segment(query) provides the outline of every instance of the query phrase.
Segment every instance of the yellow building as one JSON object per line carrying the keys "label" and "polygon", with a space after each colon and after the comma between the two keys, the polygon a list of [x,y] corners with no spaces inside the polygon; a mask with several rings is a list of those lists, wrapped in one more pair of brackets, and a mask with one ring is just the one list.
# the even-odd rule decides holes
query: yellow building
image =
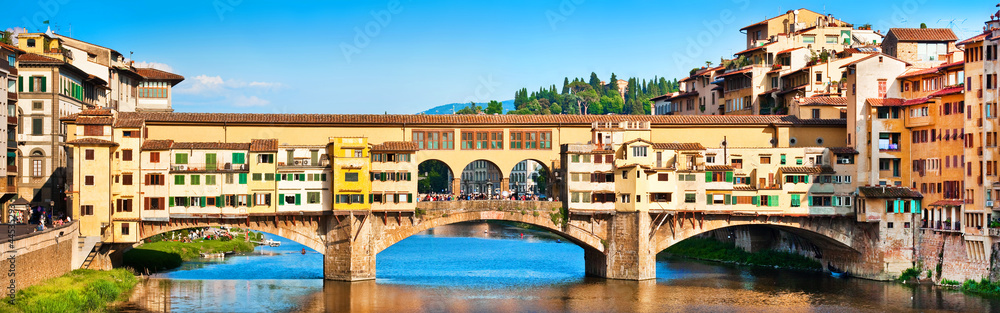
{"label": "yellow building", "polygon": [[[371,193],[371,168],[370,155],[367,138],[363,137],[337,137],[332,139],[327,154],[333,157],[332,168],[333,184],[332,189],[334,201],[333,210],[370,210],[372,201],[366,200]],[[412,195],[408,195],[407,199],[412,199]]]}

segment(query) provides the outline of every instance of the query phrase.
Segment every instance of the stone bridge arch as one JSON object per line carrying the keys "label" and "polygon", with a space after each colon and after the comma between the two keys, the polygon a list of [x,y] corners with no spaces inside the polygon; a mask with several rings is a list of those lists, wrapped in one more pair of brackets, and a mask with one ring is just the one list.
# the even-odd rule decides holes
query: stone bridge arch
{"label": "stone bridge arch", "polygon": [[322,254],[326,253],[325,229],[327,216],[264,216],[236,219],[210,218],[193,218],[189,219],[181,218],[173,218],[168,222],[142,222],[139,235],[141,240],[170,231],[202,227],[215,227],[226,226],[236,228],[241,228],[270,233],[304,245]]}

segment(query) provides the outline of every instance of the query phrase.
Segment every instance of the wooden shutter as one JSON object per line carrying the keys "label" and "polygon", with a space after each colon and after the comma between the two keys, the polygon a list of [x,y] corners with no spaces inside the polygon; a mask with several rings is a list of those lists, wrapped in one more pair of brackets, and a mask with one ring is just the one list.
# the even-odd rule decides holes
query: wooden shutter
{"label": "wooden shutter", "polygon": [[284,205],[285,203],[284,199],[284,195],[279,193],[278,198],[279,205]]}
{"label": "wooden shutter", "polygon": [[39,78],[41,79],[40,84],[41,82],[40,91],[43,92],[47,92],[47,77],[43,76]]}
{"label": "wooden shutter", "polygon": [[295,194],[295,205],[301,205],[301,194]]}

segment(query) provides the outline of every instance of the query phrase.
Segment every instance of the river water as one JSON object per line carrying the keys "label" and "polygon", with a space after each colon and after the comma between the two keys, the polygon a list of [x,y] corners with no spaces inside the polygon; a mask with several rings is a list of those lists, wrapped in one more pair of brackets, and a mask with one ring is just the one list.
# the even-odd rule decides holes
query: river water
{"label": "river water", "polygon": [[490,223],[466,223],[439,227],[405,239],[377,255],[377,280],[353,283],[329,282],[322,279],[322,255],[295,243],[279,237],[267,236],[283,242],[280,247],[257,247],[257,252],[265,255],[234,256],[222,261],[191,261],[174,271],[161,274],[142,282],[122,311],[225,312],[643,312],[798,312],[802,311],[827,312],[929,312],[933,311],[1000,312],[1000,300],[966,295],[956,291],[927,286],[914,287],[857,279],[840,279],[817,273],[737,266],[682,260],[661,260],[657,262],[657,279],[641,282],[607,280],[584,277],[583,250],[550,234]]}

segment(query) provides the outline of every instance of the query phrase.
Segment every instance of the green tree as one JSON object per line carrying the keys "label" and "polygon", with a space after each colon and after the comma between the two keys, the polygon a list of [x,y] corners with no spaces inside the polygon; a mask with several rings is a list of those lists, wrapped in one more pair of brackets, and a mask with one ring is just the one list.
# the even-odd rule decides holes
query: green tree
{"label": "green tree", "polygon": [[12,35],[10,32],[4,31],[0,31],[0,43],[9,44],[7,45],[12,45]]}
{"label": "green tree", "polygon": [[560,114],[563,112],[562,109],[561,105],[558,103],[553,103],[549,108],[549,109],[552,114]]}
{"label": "green tree", "polygon": [[566,78],[565,76],[564,81],[561,94],[567,94],[569,91],[569,81],[567,76]]}
{"label": "green tree", "polygon": [[589,114],[588,109],[589,105],[599,100],[599,97],[596,91],[592,89],[588,89],[579,93],[578,94],[581,100],[580,101],[583,106],[580,114]]}
{"label": "green tree", "polygon": [[502,114],[503,112],[503,107],[501,102],[495,100],[491,100],[487,105],[487,107],[485,113],[488,114]]}
{"label": "green tree", "polygon": [[548,170],[543,166],[539,166],[535,171],[534,177],[532,178],[536,185],[538,189],[538,193],[542,195],[547,195],[548,179]]}
{"label": "green tree", "polygon": [[468,104],[470,105],[465,108],[459,110],[454,114],[477,114],[481,112],[482,112],[482,107],[477,105],[476,104],[475,102],[471,102]]}
{"label": "green tree", "polygon": [[592,72],[590,76],[589,85],[595,90],[601,90],[602,88],[601,82],[596,73]]}
{"label": "green tree", "polygon": [[423,193],[436,193],[448,191],[447,190],[450,183],[449,179],[450,174],[450,170],[446,164],[440,161],[435,160],[431,160],[418,164],[418,192]]}
{"label": "green tree", "polygon": [[929,27],[925,24],[927,23],[921,23],[920,26],[921,29],[925,29]]}

